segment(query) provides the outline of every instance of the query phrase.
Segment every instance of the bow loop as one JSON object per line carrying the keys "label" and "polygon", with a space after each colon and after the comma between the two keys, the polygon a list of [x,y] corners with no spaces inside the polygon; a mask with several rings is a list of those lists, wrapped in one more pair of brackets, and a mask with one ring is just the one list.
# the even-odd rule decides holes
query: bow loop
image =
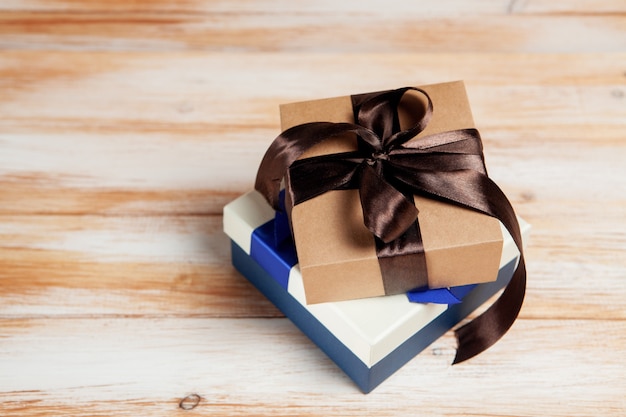
{"label": "bow loop", "polygon": [[393,90],[376,95],[363,103],[360,107],[357,116],[357,120],[358,124],[367,128],[374,132],[379,138],[381,148],[385,146],[385,141],[391,137],[396,132],[400,130],[399,125],[400,125],[398,115],[396,110],[400,99],[403,93],[399,94],[399,90]]}

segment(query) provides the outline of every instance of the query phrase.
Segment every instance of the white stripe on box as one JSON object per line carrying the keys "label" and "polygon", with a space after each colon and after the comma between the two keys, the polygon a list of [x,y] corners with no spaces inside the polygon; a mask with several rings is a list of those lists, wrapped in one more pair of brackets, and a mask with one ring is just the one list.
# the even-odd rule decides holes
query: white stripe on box
{"label": "white stripe on box", "polygon": [[[291,269],[289,279],[288,292],[345,345],[367,366],[371,367],[384,358],[400,345],[440,315],[447,309],[447,305],[411,303],[404,294],[363,299],[307,305],[305,299],[304,288],[298,264]],[[261,195],[254,190],[229,203],[224,209],[224,230],[228,236],[248,254],[250,254],[251,236],[254,230],[274,217],[274,212]],[[504,266],[513,259],[518,258],[519,252],[508,232],[503,226],[503,248],[500,267]],[[530,227],[525,221],[519,219],[523,237],[527,238]]]}

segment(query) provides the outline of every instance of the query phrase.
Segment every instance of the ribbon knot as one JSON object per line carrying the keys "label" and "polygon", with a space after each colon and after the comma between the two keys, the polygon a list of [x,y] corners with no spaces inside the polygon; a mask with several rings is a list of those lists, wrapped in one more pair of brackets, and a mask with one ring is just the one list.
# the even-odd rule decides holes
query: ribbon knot
{"label": "ribbon knot", "polygon": [[388,161],[389,159],[389,154],[383,151],[379,151],[381,152],[376,152],[371,155],[372,156],[365,161],[371,166],[375,165],[377,162],[382,161]]}
{"label": "ribbon knot", "polygon": [[[425,129],[432,115],[434,105],[427,93],[420,88],[406,87],[400,89],[351,97],[357,123],[313,122],[295,126],[281,133],[270,146],[259,167],[255,187],[276,210],[280,211],[279,192],[284,177],[291,205],[296,205],[332,190],[358,189],[366,227],[374,234],[381,272],[395,278],[404,285],[408,282],[427,284],[425,259],[418,220],[418,211],[413,202],[413,195],[423,195],[477,211],[497,218],[503,223],[513,238],[521,254],[519,265],[511,281],[499,299],[482,315],[457,331],[459,346],[455,363],[468,359],[495,343],[514,322],[523,302],[526,277],[521,235],[514,211],[504,193],[488,178],[484,164],[480,137],[476,129],[464,129],[432,134],[410,141]],[[405,130],[401,130],[397,110],[403,96],[410,89],[426,96],[427,106],[423,115],[413,126]],[[330,138],[356,134],[358,149],[354,151],[299,159],[304,152]],[[396,292],[402,285],[391,284]],[[419,278],[413,281],[410,275],[415,275]]]}

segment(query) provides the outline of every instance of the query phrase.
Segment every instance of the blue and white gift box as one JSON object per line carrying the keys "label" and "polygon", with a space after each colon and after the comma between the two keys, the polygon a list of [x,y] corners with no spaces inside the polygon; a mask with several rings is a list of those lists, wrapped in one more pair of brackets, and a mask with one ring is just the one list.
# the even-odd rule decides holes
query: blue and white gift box
{"label": "blue and white gift box", "polygon": [[[294,247],[289,244],[275,244],[274,233],[275,212],[258,192],[252,190],[224,207],[224,230],[231,240],[233,265],[346,373],[364,393],[368,393],[424,349],[507,285],[519,260],[519,252],[506,229],[502,227],[504,241],[497,281],[420,294],[413,294],[414,298],[439,299],[438,303],[425,303],[411,302],[406,294],[307,305]],[[526,240],[530,226],[520,219],[521,232]],[[455,304],[441,304],[441,297],[447,298]]]}

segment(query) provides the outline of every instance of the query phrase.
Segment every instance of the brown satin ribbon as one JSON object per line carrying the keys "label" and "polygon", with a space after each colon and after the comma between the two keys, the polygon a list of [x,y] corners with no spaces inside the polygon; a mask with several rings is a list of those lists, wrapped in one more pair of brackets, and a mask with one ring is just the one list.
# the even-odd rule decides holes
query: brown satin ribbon
{"label": "brown satin ribbon", "polygon": [[[376,235],[373,230],[377,257],[384,289],[386,295],[404,293],[408,290],[423,288],[428,288],[428,276],[426,258],[418,219],[416,218],[400,236],[391,241],[386,242]],[[401,130],[397,109],[404,93],[389,91],[380,93],[370,93],[351,96],[354,118],[361,125],[375,132],[382,141],[383,148],[389,147],[385,140]],[[424,117],[420,118],[414,127],[417,133],[424,129],[432,113],[432,103],[427,94],[428,104]],[[382,166],[389,157],[383,153],[384,159],[375,162],[377,174],[382,177]],[[414,206],[414,202],[412,193],[403,192],[404,197]],[[376,180],[362,178],[361,184],[373,184]],[[380,213],[384,212],[386,208],[377,208]],[[362,191],[361,198],[369,199]],[[393,224],[393,217],[385,220]],[[380,195],[374,190],[374,195]],[[407,210],[413,209],[407,206]]]}
{"label": "brown satin ribbon", "polygon": [[[484,165],[480,137],[476,129],[466,129],[437,133],[406,143],[425,128],[432,114],[432,103],[426,92],[420,89],[408,87],[395,90],[353,97],[357,124],[345,123],[315,122],[295,126],[281,133],[270,146],[260,165],[255,186],[275,209],[279,210],[278,198],[281,181],[285,178],[289,192],[288,200],[295,205],[331,190],[359,189],[365,224],[376,238],[377,250],[388,256],[379,256],[382,273],[388,266],[389,272],[403,277],[411,273],[424,274],[423,249],[417,219],[418,212],[409,196],[419,194],[478,211],[497,218],[503,223],[513,238],[520,252],[520,262],[510,282],[500,297],[486,312],[456,331],[459,346],[454,363],[459,363],[476,355],[489,347],[504,335],[516,319],[524,299],[526,276],[521,235],[514,211],[507,198],[495,183],[488,178]],[[403,95],[411,89],[426,95],[428,107],[422,118],[412,127],[401,131],[398,120],[397,107]],[[357,135],[358,151],[325,155],[297,160],[305,151],[329,138],[347,134]]]}

